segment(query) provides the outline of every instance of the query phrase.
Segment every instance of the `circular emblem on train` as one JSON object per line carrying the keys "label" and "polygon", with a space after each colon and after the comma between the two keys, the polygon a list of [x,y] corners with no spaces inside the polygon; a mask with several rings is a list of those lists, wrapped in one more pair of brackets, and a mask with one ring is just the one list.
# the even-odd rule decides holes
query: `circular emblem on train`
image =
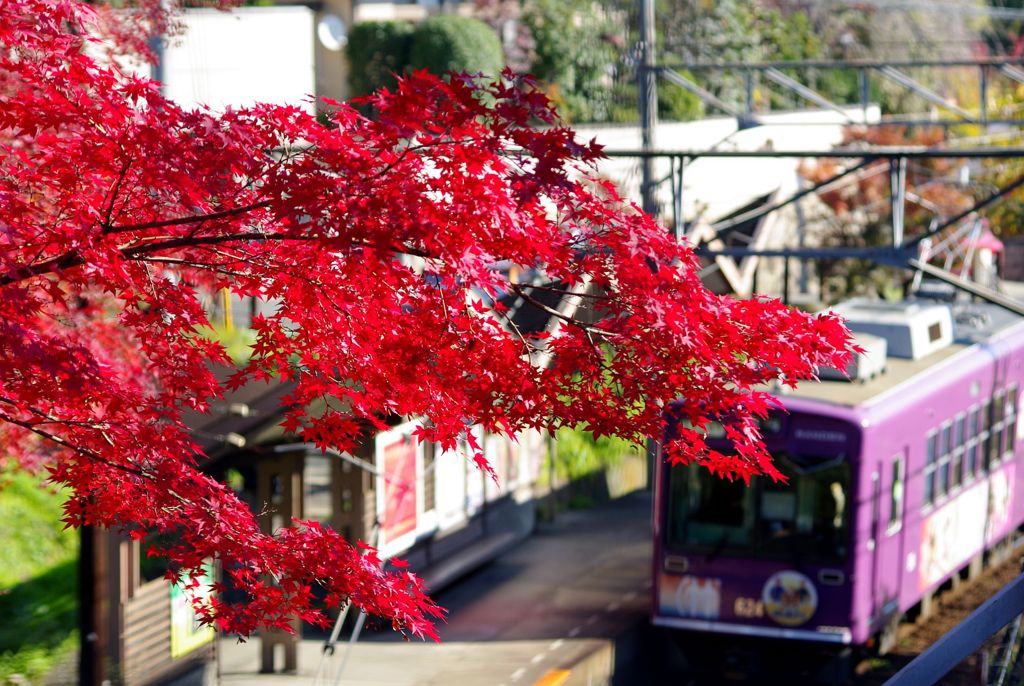
{"label": "circular emblem on train", "polygon": [[778,624],[791,627],[805,624],[814,614],[818,604],[818,597],[815,587],[808,577],[796,571],[787,570],[775,573],[766,582],[763,588],[762,597],[766,614]]}

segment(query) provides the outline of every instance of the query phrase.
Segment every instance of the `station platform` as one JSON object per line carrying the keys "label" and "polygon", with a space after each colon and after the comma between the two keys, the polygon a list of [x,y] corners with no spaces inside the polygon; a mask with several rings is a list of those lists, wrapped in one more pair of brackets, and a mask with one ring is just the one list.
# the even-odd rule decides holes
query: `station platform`
{"label": "station platform", "polygon": [[651,493],[637,492],[589,509],[560,512],[552,522],[539,523],[535,534],[485,566],[434,595],[435,600],[449,611],[447,622],[438,627],[442,642],[406,641],[387,628],[365,631],[350,650],[344,633],[332,657],[323,655],[323,639],[304,637],[299,643],[298,668],[294,673],[258,674],[260,654],[258,637],[243,644],[227,637],[218,643],[218,671],[220,684],[252,684],[258,686],[344,684],[348,685],[407,686],[435,684],[506,686],[571,686],[575,684],[608,684],[617,664],[627,663],[636,651],[639,631],[647,624],[650,599]]}

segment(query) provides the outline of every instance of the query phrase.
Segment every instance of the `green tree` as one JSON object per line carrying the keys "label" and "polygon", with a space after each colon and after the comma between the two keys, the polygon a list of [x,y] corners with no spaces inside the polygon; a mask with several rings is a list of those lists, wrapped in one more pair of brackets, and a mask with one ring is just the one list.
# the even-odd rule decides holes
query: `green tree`
{"label": "green tree", "polygon": [[546,84],[548,93],[559,107],[561,115],[570,121],[609,121],[612,117],[613,91],[613,78],[619,54],[616,48],[614,18],[619,16],[612,5],[603,5],[587,0],[532,0],[526,7],[523,18],[532,35],[535,45],[531,62],[531,72]]}
{"label": "green tree", "polygon": [[393,88],[396,83],[396,75],[401,74],[409,63],[409,58],[414,28],[411,23],[396,21],[370,21],[356,24],[350,33],[346,51],[350,66],[349,77],[350,88],[353,96],[363,96],[382,88]]}
{"label": "green tree", "polygon": [[505,64],[501,41],[493,29],[483,22],[473,18],[451,15],[442,15],[429,18],[416,27],[409,55],[409,66],[415,69],[425,69],[440,76],[450,71],[457,72],[482,73],[492,77],[500,73]]}

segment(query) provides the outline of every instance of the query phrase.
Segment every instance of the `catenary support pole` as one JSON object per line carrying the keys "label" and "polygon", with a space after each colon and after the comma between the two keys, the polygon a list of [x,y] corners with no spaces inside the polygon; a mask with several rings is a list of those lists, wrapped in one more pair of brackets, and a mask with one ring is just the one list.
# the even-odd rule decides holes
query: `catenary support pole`
{"label": "catenary support pole", "polygon": [[[657,111],[657,74],[655,66],[655,45],[654,0],[640,0],[640,62],[637,69],[638,79],[639,109],[641,120],[641,148],[647,152],[654,152],[656,145]],[[655,161],[654,156],[646,156],[641,160],[642,172],[641,190],[642,208],[646,213],[655,215],[657,211],[655,175],[654,171]]]}

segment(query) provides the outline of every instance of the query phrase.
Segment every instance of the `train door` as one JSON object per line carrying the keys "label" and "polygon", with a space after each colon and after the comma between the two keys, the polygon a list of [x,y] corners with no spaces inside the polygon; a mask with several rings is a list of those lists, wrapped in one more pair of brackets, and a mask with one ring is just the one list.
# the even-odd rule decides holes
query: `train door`
{"label": "train door", "polygon": [[904,516],[907,449],[883,461],[872,475],[872,510],[873,572],[873,623],[880,634],[880,651],[884,653],[894,646],[900,616],[899,599],[903,567],[903,539],[902,532]]}

